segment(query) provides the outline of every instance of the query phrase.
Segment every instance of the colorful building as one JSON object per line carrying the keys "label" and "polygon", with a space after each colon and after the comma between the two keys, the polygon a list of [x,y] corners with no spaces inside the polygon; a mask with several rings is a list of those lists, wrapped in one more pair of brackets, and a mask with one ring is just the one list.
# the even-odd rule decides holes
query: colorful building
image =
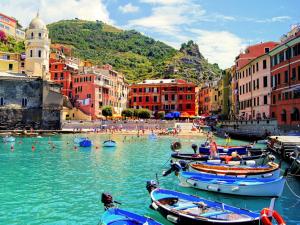
{"label": "colorful building", "polygon": [[0,30],[4,31],[5,34],[14,37],[15,39],[19,39],[24,40],[25,38],[25,32],[23,31],[21,26],[16,19],[13,18],[5,15],[1,13],[0,14]]}
{"label": "colorful building", "polygon": [[199,115],[210,115],[211,111],[211,94],[212,90],[210,86],[211,85],[207,83],[203,85],[199,91]]}
{"label": "colorful building", "polygon": [[159,79],[157,80],[146,80],[137,84],[133,84],[129,86],[129,104],[130,108],[143,108],[148,109],[154,112],[163,111],[168,112],[177,111],[183,113],[188,116],[192,116],[196,115],[195,91],[196,85],[187,81],[179,79]]}
{"label": "colorful building", "polygon": [[20,73],[24,73],[25,69],[25,64],[24,59],[25,61],[25,56],[24,54],[14,53],[4,52],[0,52],[0,70],[1,72]]}
{"label": "colorful building", "polygon": [[244,66],[240,68],[238,76],[239,94],[239,117],[245,119],[266,119],[270,117],[271,91],[271,85],[270,62],[270,58],[268,54],[264,54],[252,60]]}
{"label": "colorful building", "polygon": [[232,92],[231,85],[230,80],[231,82],[231,70],[229,69],[227,69],[223,72],[222,79],[223,89],[222,87],[223,92],[222,97],[223,97],[222,106],[222,112],[221,112],[224,117],[228,119],[230,110],[231,102],[231,98]]}
{"label": "colorful building", "polygon": [[290,128],[291,126],[298,127],[300,123],[300,112],[299,114],[300,106],[300,26],[298,25],[292,27],[291,31],[281,39],[281,43],[275,48],[268,53],[271,58],[271,64],[272,90],[271,114],[272,118],[276,118],[279,125],[285,126]]}

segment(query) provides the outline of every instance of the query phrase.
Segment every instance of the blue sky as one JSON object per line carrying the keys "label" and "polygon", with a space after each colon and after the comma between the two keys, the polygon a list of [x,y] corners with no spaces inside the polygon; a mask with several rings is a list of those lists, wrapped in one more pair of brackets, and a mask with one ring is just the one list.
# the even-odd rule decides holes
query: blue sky
{"label": "blue sky", "polygon": [[291,25],[300,22],[300,1],[296,0],[254,0],[248,1],[244,0],[13,0],[0,0],[0,11],[16,18],[26,27],[38,9],[43,20],[48,23],[63,19],[78,17],[82,19],[94,20],[98,19],[124,29],[134,29],[139,31],[146,35],[165,42],[173,47],[178,48],[184,41],[193,40],[197,42],[203,55],[212,63],[218,63],[222,68],[226,68],[232,65],[235,57],[243,48],[250,44],[255,44],[264,41],[278,41],[281,35],[289,31]]}

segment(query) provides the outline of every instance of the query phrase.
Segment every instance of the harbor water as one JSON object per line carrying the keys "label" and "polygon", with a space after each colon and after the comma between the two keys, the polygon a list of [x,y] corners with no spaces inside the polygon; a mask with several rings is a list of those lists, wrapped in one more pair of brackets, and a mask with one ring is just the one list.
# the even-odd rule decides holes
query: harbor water
{"label": "harbor water", "polygon": [[[199,144],[205,140],[194,137],[181,138],[167,137],[160,137],[156,140],[150,140],[146,137],[127,136],[124,141],[124,136],[117,136],[113,137],[117,142],[117,148],[102,148],[101,143],[108,137],[92,134],[87,136],[92,139],[94,144],[92,148],[84,148],[74,147],[74,135],[62,135],[38,138],[16,138],[15,144],[0,142],[0,224],[11,225],[28,224],[32,225],[49,224],[61,225],[78,224],[98,224],[104,210],[100,200],[101,192],[108,192],[112,194],[115,200],[122,203],[121,208],[152,217],[163,224],[171,224],[156,212],[149,208],[150,199],[145,187],[147,180],[154,179],[157,172],[161,188],[168,188],[196,195],[259,212],[262,208],[270,206],[270,198],[234,196],[203,191],[179,186],[177,178],[173,175],[162,178],[161,174],[170,158],[170,144],[175,140],[180,140],[183,145],[183,150],[192,152],[190,147],[192,143]],[[295,197],[286,185],[282,196],[276,200],[275,208],[283,217],[288,225],[300,225],[300,200]],[[296,194],[300,195],[300,179],[288,178],[288,184]],[[237,145],[246,143],[233,140],[231,144]],[[217,143],[225,143],[224,139],[217,139]]]}

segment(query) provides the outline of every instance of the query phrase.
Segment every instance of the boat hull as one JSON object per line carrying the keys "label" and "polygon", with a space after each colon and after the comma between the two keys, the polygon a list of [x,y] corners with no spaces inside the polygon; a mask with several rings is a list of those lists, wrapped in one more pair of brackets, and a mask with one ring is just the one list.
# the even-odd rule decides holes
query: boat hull
{"label": "boat hull", "polygon": [[103,147],[116,147],[116,142],[111,141],[107,141],[103,143]]}
{"label": "boat hull", "polygon": [[252,178],[248,179],[242,178],[235,178],[225,177],[212,175],[208,175],[203,174],[202,176],[196,173],[182,172],[179,178],[181,183],[185,184],[185,186],[189,185],[191,187],[199,189],[208,191],[234,195],[252,196],[271,197],[277,197],[281,196],[284,186],[285,182],[285,178],[281,177],[282,178],[273,179],[267,178],[263,179],[259,178]]}

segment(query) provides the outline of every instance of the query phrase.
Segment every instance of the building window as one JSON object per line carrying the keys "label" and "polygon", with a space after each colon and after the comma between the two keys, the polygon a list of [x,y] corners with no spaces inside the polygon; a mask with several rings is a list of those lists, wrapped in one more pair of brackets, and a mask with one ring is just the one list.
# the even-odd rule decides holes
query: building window
{"label": "building window", "polygon": [[139,100],[139,102],[142,102],[142,97],[140,95]]}
{"label": "building window", "polygon": [[38,50],[38,57],[41,58],[41,54],[42,54],[41,50]]}
{"label": "building window", "polygon": [[191,109],[191,104],[186,104],[186,109]]}
{"label": "building window", "polygon": [[291,120],[294,121],[299,121],[300,119],[299,111],[298,108],[294,107],[296,108],[293,108],[291,115]]}
{"label": "building window", "polygon": [[57,80],[58,78],[58,73],[54,73],[54,80]]}
{"label": "building window", "polygon": [[171,106],[171,110],[175,110],[175,105],[173,103]]}
{"label": "building window", "polygon": [[30,57],[33,57],[33,52],[34,51],[30,50]]}
{"label": "building window", "polygon": [[9,64],[9,70],[13,70],[13,64]]}
{"label": "building window", "polygon": [[278,73],[277,78],[277,84],[280,85],[281,81],[281,75],[282,74]]}
{"label": "building window", "polygon": [[288,83],[288,78],[289,80],[288,75],[288,71],[286,71],[284,72],[285,76],[285,83]]}
{"label": "building window", "polygon": [[259,71],[259,63],[257,61],[256,66],[256,71]]}
{"label": "building window", "polygon": [[3,106],[4,104],[4,98],[2,96],[0,99],[0,106]]}
{"label": "building window", "polygon": [[40,40],[42,36],[42,35],[40,32],[38,35]]}
{"label": "building window", "polygon": [[64,74],[62,72],[60,78],[62,80],[64,80]]}
{"label": "building window", "polygon": [[168,101],[168,95],[165,95],[165,101]]}
{"label": "building window", "polygon": [[91,98],[91,94],[87,94],[87,98]]}
{"label": "building window", "polygon": [[265,53],[268,53],[270,49],[269,48],[265,48]]}
{"label": "building window", "polygon": [[284,108],[281,113],[281,120],[282,122],[286,122],[287,120],[287,116],[286,111]]}
{"label": "building window", "polygon": [[278,101],[281,101],[281,94],[278,94]]}
{"label": "building window", "polygon": [[293,81],[296,80],[296,68],[292,68],[292,77],[291,78]]}
{"label": "building window", "polygon": [[134,97],[133,102],[136,102],[136,97]]}
{"label": "building window", "polygon": [[263,60],[263,69],[266,69],[267,67],[267,61],[265,60]]}
{"label": "building window", "polygon": [[173,93],[171,96],[172,101],[175,101],[175,95]]}
{"label": "building window", "polygon": [[268,78],[269,77],[265,76],[263,78],[263,85],[264,87],[268,87]]}
{"label": "building window", "polygon": [[264,105],[267,105],[268,104],[268,100],[267,95],[264,95]]}
{"label": "building window", "polygon": [[22,98],[22,107],[27,107],[27,98]]}
{"label": "building window", "polygon": [[157,96],[154,96],[153,99],[154,102],[157,102],[158,98]]}
{"label": "building window", "polygon": [[32,31],[31,35],[31,39],[35,38],[34,37],[34,33]]}
{"label": "building window", "polygon": [[273,95],[273,104],[276,104],[276,95]]}
{"label": "building window", "polygon": [[146,96],[146,102],[149,102],[150,100],[149,96]]}
{"label": "building window", "polygon": [[186,95],[186,100],[191,100],[192,98],[192,96],[190,95]]}
{"label": "building window", "polygon": [[259,89],[259,77],[257,80],[257,89]]}

